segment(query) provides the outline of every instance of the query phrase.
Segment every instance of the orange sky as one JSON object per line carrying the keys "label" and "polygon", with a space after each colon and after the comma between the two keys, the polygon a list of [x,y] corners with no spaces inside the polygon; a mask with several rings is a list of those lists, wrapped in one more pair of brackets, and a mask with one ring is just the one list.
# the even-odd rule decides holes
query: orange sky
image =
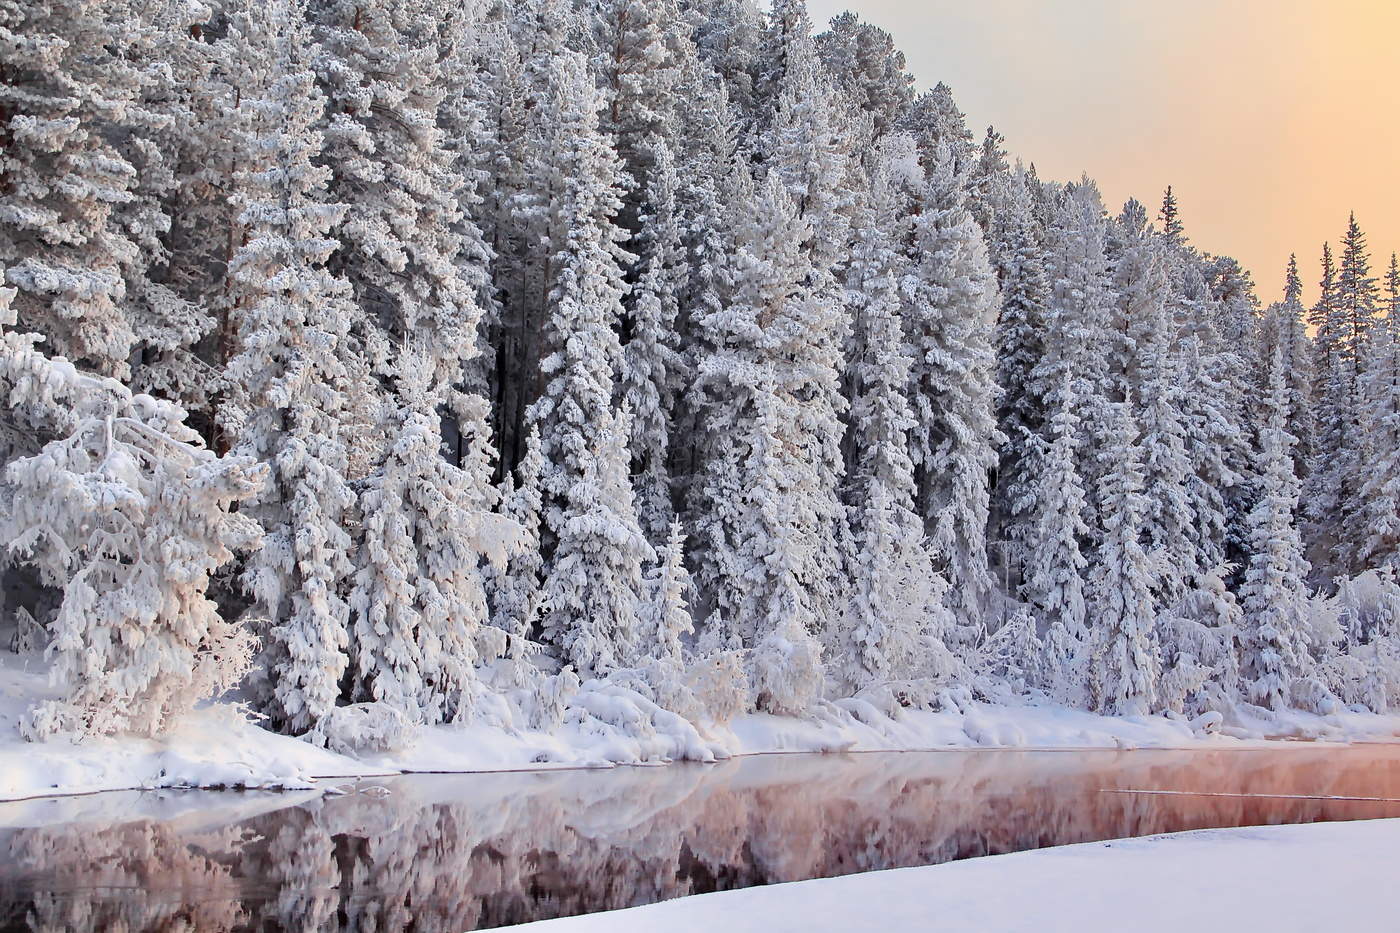
{"label": "orange sky", "polygon": [[1035,162],[1042,177],[1066,180],[1086,171],[1097,179],[1113,209],[1131,195],[1155,207],[1166,184],[1174,185],[1191,240],[1203,250],[1233,255],[1252,271],[1264,301],[1279,297],[1287,255],[1297,251],[1310,302],[1315,293],[1321,243],[1339,238],[1352,209],[1369,237],[1374,265],[1380,270],[1400,244],[1400,0],[808,0],[819,29],[835,13],[848,8],[891,32],[922,86],[947,81],[979,138],[989,122],[1005,134],[1012,154]]}

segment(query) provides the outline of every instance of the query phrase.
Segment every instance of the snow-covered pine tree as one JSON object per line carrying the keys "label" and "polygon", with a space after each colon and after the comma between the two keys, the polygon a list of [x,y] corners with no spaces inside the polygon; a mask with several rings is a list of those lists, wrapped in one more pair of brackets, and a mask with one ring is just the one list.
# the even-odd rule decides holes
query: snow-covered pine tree
{"label": "snow-covered pine tree", "polygon": [[1352,213],[1343,241],[1333,304],[1337,337],[1327,394],[1329,430],[1325,438],[1327,473],[1325,480],[1337,498],[1338,512],[1333,517],[1335,531],[1331,565],[1334,572],[1351,576],[1365,569],[1359,556],[1363,548],[1368,505],[1363,496],[1364,477],[1371,465],[1366,463],[1365,396],[1366,369],[1378,300],[1376,279],[1371,275],[1370,255],[1365,235]]}
{"label": "snow-covered pine tree", "polygon": [[233,450],[271,465],[270,483],[244,508],[265,530],[265,542],[243,572],[243,585],[267,623],[254,686],[259,703],[278,729],[305,734],[335,707],[346,662],[348,608],[341,595],[352,569],[345,520],[354,498],[345,478],[348,454],[342,438],[346,375],[345,348],[352,316],[347,282],[326,267],[337,244],[331,235],[347,208],[325,198],[329,170],[318,164],[325,99],[317,90],[309,59],[312,49],[299,2],[252,4],[230,22],[230,40],[253,67],[238,107],[239,144],[249,157],[232,180],[244,244],[235,252],[228,272],[237,352],[228,362],[228,382],[237,389],[221,410],[222,427],[236,440]]}
{"label": "snow-covered pine tree", "polygon": [[543,635],[585,678],[629,663],[637,645],[637,610],[643,563],[652,555],[637,523],[628,469],[629,417],[613,408],[615,365],[621,354],[614,328],[622,312],[621,234],[614,221],[619,205],[619,163],[598,126],[599,94],[580,54],[563,54],[553,62],[544,125],[549,128],[553,199],[549,226],[554,254],[549,264],[552,277],[545,342],[549,352],[540,365],[549,380],[542,395],[529,409],[530,422],[538,427],[545,466],[542,480],[545,524],[549,537],[541,606]]}
{"label": "snow-covered pine tree", "polygon": [[841,91],[862,111],[871,115],[874,139],[878,141],[893,131],[914,100],[914,77],[907,71],[905,57],[895,46],[891,35],[873,24],[862,22],[854,12],[846,11],[831,19],[828,30],[817,37],[817,48],[827,72]]}
{"label": "snow-covered pine tree", "polygon": [[902,289],[908,308],[904,324],[913,355],[909,393],[916,423],[910,439],[918,486],[918,507],[926,522],[932,545],[950,584],[950,605],[962,626],[973,625],[994,583],[988,568],[986,541],[989,507],[989,474],[997,462],[996,450],[1001,441],[995,418],[997,395],[993,341],[999,298],[995,276],[989,264],[985,242],[966,206],[965,181],[947,144],[940,144],[917,210],[914,235],[915,265],[904,278]]}
{"label": "snow-covered pine tree", "polygon": [[1241,674],[1248,699],[1277,711],[1295,700],[1295,682],[1306,674],[1310,662],[1307,611],[1309,603],[1306,582],[1309,566],[1304,556],[1295,518],[1299,485],[1293,469],[1291,449],[1294,440],[1286,431],[1287,394],[1281,349],[1276,349],[1271,361],[1267,418],[1261,440],[1262,491],[1250,518],[1252,552],[1241,593],[1245,621],[1241,639]]}
{"label": "snow-covered pine tree", "polygon": [[791,315],[794,332],[780,336],[792,349],[784,351],[793,368],[781,376],[782,388],[805,402],[792,413],[801,420],[800,435],[812,480],[802,507],[821,528],[817,549],[805,574],[820,628],[835,626],[845,601],[839,590],[843,549],[848,533],[839,494],[843,470],[841,416],[849,404],[841,392],[842,352],[849,334],[849,316],[837,269],[848,253],[848,231],[859,169],[849,153],[853,132],[841,124],[845,112],[819,62],[802,0],[775,4],[771,28],[784,38],[777,55],[782,72],[764,150],[772,152],[767,172],[778,177],[797,213],[797,225],[788,228],[802,237],[796,244],[800,286],[782,311]]}
{"label": "snow-covered pine tree", "polygon": [[694,627],[688,604],[692,583],[684,564],[685,536],[679,521],[673,519],[665,544],[658,548],[655,568],[647,580],[647,591],[640,617],[640,627],[647,657],[660,661],[678,671],[683,660],[684,640],[692,634]]}
{"label": "snow-covered pine tree", "polygon": [[656,181],[651,175],[660,146],[670,147],[680,67],[678,52],[688,52],[689,38],[681,29],[674,0],[601,0],[590,4],[588,47],[592,69],[604,94],[599,127],[613,142],[625,174],[618,223],[634,236],[643,229],[644,202],[649,200]]}
{"label": "snow-covered pine tree", "polygon": [[[1282,348],[1285,377],[1288,387],[1287,431],[1297,439],[1293,454],[1296,474],[1301,478],[1307,478],[1315,445],[1314,374],[1314,353],[1304,320],[1305,311],[1301,301],[1302,287],[1295,256],[1290,256],[1286,274],[1283,300],[1269,307],[1261,322],[1259,346],[1260,352],[1259,370],[1267,380],[1268,365],[1275,347]],[[1262,398],[1268,386],[1261,384],[1258,393]]]}
{"label": "snow-covered pine tree", "polygon": [[1364,386],[1366,445],[1366,468],[1361,495],[1366,523],[1359,558],[1363,566],[1370,568],[1400,564],[1400,264],[1393,253],[1386,276],[1383,296],[1386,314],[1374,323]]}
{"label": "snow-covered pine tree", "polygon": [[1101,527],[1099,548],[1094,557],[1088,581],[1089,610],[1094,626],[1089,670],[1091,699],[1096,710],[1115,715],[1145,715],[1157,708],[1160,652],[1154,636],[1158,610],[1153,594],[1157,587],[1153,565],[1141,542],[1141,527],[1146,508],[1140,452],[1130,401],[1109,404],[1104,448],[1097,452],[1101,464],[1098,494]]}
{"label": "snow-covered pine tree", "polygon": [[469,457],[464,469],[443,458],[440,420],[425,399],[432,367],[428,356],[403,355],[400,379],[404,392],[398,434],[382,463],[365,481],[360,500],[362,535],[350,604],[353,611],[350,646],[352,699],[386,702],[417,722],[461,721],[470,710],[479,688],[474,670],[483,638],[481,628],[489,619],[485,577],[488,569],[499,574],[522,542],[523,532],[511,519],[491,512],[493,496],[482,496],[471,477],[482,474],[486,456]]}
{"label": "snow-covered pine tree", "polygon": [[995,261],[1003,299],[996,336],[997,380],[999,389],[998,428],[1003,438],[993,509],[997,541],[1001,541],[1009,574],[1021,577],[1027,539],[1035,532],[1034,492],[1040,469],[1038,458],[1048,413],[1031,375],[1046,352],[1045,314],[1049,291],[1044,259],[1043,234],[1035,217],[1029,181],[1023,171],[1013,174],[1005,207],[991,232],[992,251]]}
{"label": "snow-covered pine tree", "polygon": [[711,610],[705,637],[714,646],[753,648],[749,663],[755,703],[772,712],[801,712],[818,696],[822,681],[820,646],[813,634],[823,627],[820,586],[830,586],[830,569],[824,557],[832,545],[832,489],[823,481],[825,457],[834,438],[833,415],[810,405],[836,382],[838,359],[830,352],[834,341],[811,339],[819,331],[832,332],[844,310],[812,295],[810,263],[803,246],[810,235],[778,172],[770,172],[756,193],[745,166],[736,163],[728,183],[733,209],[729,222],[736,244],[729,257],[733,297],[699,320],[707,353],[700,359],[699,374],[706,397],[705,429],[712,439],[703,462],[703,506],[696,515],[704,547],[699,579]]}
{"label": "snow-covered pine tree", "polygon": [[[1077,698],[1083,687],[1083,655],[1088,636],[1083,573],[1088,563],[1080,548],[1089,531],[1084,523],[1085,495],[1078,469],[1079,424],[1072,372],[1066,372],[1056,399],[1056,408],[1050,421],[1048,447],[1037,460],[1040,466],[1028,496],[1034,504],[1030,514],[1032,521],[1025,543],[1025,580],[1021,593],[1046,633],[1043,645],[1046,651],[1044,686],[1062,700]],[[1046,443],[1038,434],[1028,438],[1033,445]]]}
{"label": "snow-covered pine tree", "polygon": [[896,174],[902,147],[892,141],[877,153],[868,186],[868,195],[853,224],[854,243],[847,277],[858,355],[851,360],[853,395],[850,417],[855,458],[846,486],[847,513],[852,537],[847,569],[851,596],[835,643],[831,645],[831,672],[851,694],[874,685],[948,672],[935,669],[947,653],[941,641],[946,583],[935,571],[926,543],[922,519],[915,510],[915,485],[908,438],[915,421],[906,395],[911,364],[903,337],[899,280],[906,263],[895,240],[902,231]]}
{"label": "snow-covered pine tree", "polygon": [[135,200],[140,178],[123,144],[144,137],[160,120],[141,100],[150,78],[131,57],[141,23],[128,6],[112,7],[100,0],[43,0],[8,4],[0,11],[5,63],[0,73],[0,142],[5,182],[0,188],[0,262],[8,264],[7,281],[18,289],[14,307],[26,326],[44,335],[52,352],[108,375],[125,377],[135,337],[127,310],[128,282],[141,281],[148,258],[137,241],[140,232],[124,228],[119,214]]}
{"label": "snow-covered pine tree", "polygon": [[658,142],[652,165],[644,226],[647,232],[646,258],[640,281],[633,287],[631,337],[624,349],[619,395],[633,416],[630,444],[636,493],[638,519],[649,540],[659,543],[667,533],[674,516],[669,468],[670,428],[676,396],[683,387],[679,377],[686,366],[678,350],[677,318],[679,303],[678,291],[686,271],[677,201],[678,182],[674,158],[664,142]]}
{"label": "snow-covered pine tree", "polygon": [[0,528],[7,543],[7,562],[35,567],[43,584],[62,590],[57,612],[48,623],[52,678],[64,689],[60,699],[41,702],[20,721],[21,733],[38,741],[60,732],[156,734],[200,701],[235,686],[248,669],[255,643],[245,627],[225,621],[206,592],[213,572],[259,542],[258,525],[232,508],[253,496],[266,478],[266,468],[246,457],[214,455],[184,422],[186,412],[171,403],[132,393],[117,381],[83,372],[64,359],[49,359],[35,348],[40,335],[14,332],[13,288],[0,288],[0,381],[7,407],[52,440],[37,453],[8,462],[0,483]]}
{"label": "snow-covered pine tree", "polygon": [[978,155],[972,132],[967,127],[965,117],[954,101],[951,88],[942,81],[931,89],[917,96],[905,112],[897,128],[913,136],[917,143],[926,172],[932,174],[939,163],[938,148],[940,144],[947,146],[955,173],[967,173]]}
{"label": "snow-covered pine tree", "polygon": [[1185,450],[1186,429],[1181,415],[1177,372],[1172,355],[1173,338],[1168,297],[1169,285],[1158,243],[1147,224],[1146,210],[1136,200],[1130,200],[1114,224],[1116,244],[1113,283],[1117,299],[1115,328],[1125,335],[1124,385],[1138,404],[1135,416],[1139,428],[1146,508],[1142,521],[1142,538],[1149,557],[1156,566],[1157,600],[1164,606],[1179,600],[1196,575],[1208,568],[1198,566],[1188,532],[1193,518],[1186,488],[1192,466]]}

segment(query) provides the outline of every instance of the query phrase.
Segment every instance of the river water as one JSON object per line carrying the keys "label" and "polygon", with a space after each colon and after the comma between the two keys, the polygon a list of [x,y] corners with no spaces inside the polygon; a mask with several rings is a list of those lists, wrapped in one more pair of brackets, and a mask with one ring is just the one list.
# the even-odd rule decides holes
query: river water
{"label": "river water", "polygon": [[0,931],[401,931],[449,933],[636,905],[689,894],[914,865],[1048,846],[1210,827],[1400,817],[1400,746],[1295,746],[1263,750],[1085,752],[958,751],[903,754],[756,756],[714,765],[474,775],[421,775],[341,783],[350,794],[146,791],[0,805]]}

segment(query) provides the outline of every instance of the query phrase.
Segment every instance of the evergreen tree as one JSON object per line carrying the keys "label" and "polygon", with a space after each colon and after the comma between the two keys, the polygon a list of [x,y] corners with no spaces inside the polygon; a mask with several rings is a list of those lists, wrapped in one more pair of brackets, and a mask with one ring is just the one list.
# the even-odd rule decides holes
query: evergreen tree
{"label": "evergreen tree", "polygon": [[552,242],[559,247],[550,264],[554,278],[549,299],[548,354],[540,363],[549,383],[530,411],[531,422],[539,428],[541,453],[544,459],[545,525],[552,545],[546,562],[541,605],[543,634],[584,677],[629,664],[638,639],[636,616],[642,565],[652,554],[637,524],[627,466],[627,445],[630,417],[613,407],[615,361],[621,357],[614,325],[621,313],[621,233],[613,222],[619,207],[619,164],[598,128],[599,96],[579,55],[563,55],[553,63],[547,125],[552,128],[553,188],[559,193],[551,207]]}
{"label": "evergreen tree", "polygon": [[1047,418],[1046,404],[1033,377],[1047,349],[1046,315],[1049,290],[1041,232],[1033,214],[1033,204],[1025,173],[1013,176],[1007,209],[994,227],[993,248],[1003,302],[997,328],[997,381],[1000,392],[997,427],[1003,438],[994,503],[996,526],[1012,571],[1017,571],[1026,558],[1026,539],[1034,533],[1036,504],[1033,498],[1041,466],[1037,458]]}
{"label": "evergreen tree", "polygon": [[1366,471],[1361,493],[1365,520],[1365,532],[1359,559],[1368,568],[1396,564],[1400,557],[1400,265],[1393,253],[1385,281],[1384,302],[1387,314],[1373,325],[1372,342],[1365,382]]}
{"label": "evergreen tree", "polygon": [[831,585],[827,555],[832,547],[834,491],[824,478],[828,444],[839,439],[831,412],[813,409],[811,402],[836,383],[838,359],[830,352],[834,341],[812,339],[815,333],[831,332],[844,310],[811,293],[810,267],[802,247],[809,234],[778,172],[770,172],[757,192],[741,164],[732,174],[733,206],[732,299],[701,320],[709,353],[700,360],[699,376],[707,398],[706,430],[716,441],[705,455],[700,533],[705,543],[700,569],[702,589],[708,594],[710,641],[719,646],[754,648],[750,666],[754,700],[760,708],[776,712],[802,711],[817,695],[821,684],[820,646],[813,635],[825,627],[823,588]]}
{"label": "evergreen tree", "polygon": [[847,482],[852,551],[848,566],[851,596],[834,654],[847,689],[857,691],[875,684],[927,675],[932,658],[943,653],[937,621],[944,613],[942,598],[947,583],[936,573],[925,543],[923,523],[915,509],[915,483],[908,438],[915,421],[906,395],[911,364],[903,341],[899,279],[904,263],[889,233],[898,229],[898,200],[889,152],[881,152],[869,182],[869,202],[858,214],[848,287],[852,300],[859,355],[850,362],[854,371],[851,419],[856,461]]}
{"label": "evergreen tree", "polygon": [[986,549],[989,502],[989,472],[996,464],[996,449],[1001,440],[994,421],[997,398],[993,344],[999,294],[981,234],[966,207],[963,179],[947,146],[941,145],[918,211],[914,236],[917,264],[904,281],[904,295],[909,307],[905,330],[914,354],[909,393],[916,421],[910,444],[919,490],[917,502],[950,585],[951,606],[963,625],[972,624],[992,585]]}
{"label": "evergreen tree", "polygon": [[[14,307],[25,325],[44,335],[52,352],[89,366],[103,374],[126,377],[135,337],[127,302],[138,289],[149,259],[138,232],[123,225],[123,213],[134,205],[142,179],[132,159],[161,119],[143,104],[150,76],[132,60],[142,21],[127,4],[112,6],[96,0],[45,0],[33,3],[8,3],[0,13],[5,65],[0,70],[0,132],[4,183],[0,188],[0,262],[8,264],[7,281],[18,289]],[[167,227],[170,220],[157,212],[152,221]]]}
{"label": "evergreen tree", "polygon": [[1101,541],[1088,580],[1090,612],[1096,626],[1090,670],[1090,692],[1095,706],[1102,712],[1117,715],[1145,715],[1157,707],[1160,652],[1154,638],[1158,608],[1152,592],[1157,588],[1151,561],[1140,541],[1145,508],[1141,459],[1129,403],[1112,403],[1109,415],[1107,443],[1099,453],[1102,469],[1098,493],[1101,512]]}
{"label": "evergreen tree", "polygon": [[1066,373],[1049,430],[1050,441],[1035,479],[1032,535],[1027,539],[1024,597],[1033,606],[1046,631],[1047,686],[1063,698],[1075,691],[1082,676],[1078,663],[1088,632],[1083,574],[1088,562],[1080,550],[1088,531],[1083,520],[1085,497],[1077,466],[1078,424],[1073,378]]}
{"label": "evergreen tree", "polygon": [[660,143],[652,172],[652,190],[648,197],[651,213],[645,224],[649,232],[649,254],[640,280],[633,290],[632,337],[624,349],[620,388],[621,399],[634,415],[630,446],[637,493],[638,520],[651,541],[659,542],[668,531],[673,518],[669,464],[670,424],[684,366],[677,345],[678,287],[685,271],[677,197],[678,180],[670,150]]}
{"label": "evergreen tree", "polygon": [[1294,699],[1294,682],[1305,674],[1309,656],[1306,577],[1309,571],[1295,522],[1298,490],[1290,449],[1293,439],[1285,429],[1287,399],[1281,351],[1276,350],[1270,364],[1270,390],[1262,448],[1263,489],[1250,518],[1252,554],[1241,595],[1245,619],[1241,666],[1246,692],[1251,700],[1272,709],[1281,709]]}
{"label": "evergreen tree", "polygon": [[354,497],[346,481],[347,453],[342,437],[347,371],[343,355],[352,316],[347,281],[328,270],[327,262],[337,243],[330,236],[344,216],[347,206],[326,200],[327,169],[315,163],[323,145],[319,128],[325,105],[306,57],[310,47],[299,6],[279,3],[246,11],[231,24],[231,37],[258,68],[239,105],[244,149],[250,156],[234,179],[244,245],[235,252],[229,271],[237,352],[228,363],[229,384],[239,388],[221,410],[224,429],[239,441],[233,450],[272,465],[270,483],[243,510],[262,524],[266,541],[243,572],[243,585],[267,622],[256,687],[261,705],[277,727],[295,734],[306,733],[335,706],[346,661],[348,608],[340,594],[351,571],[346,516]]}

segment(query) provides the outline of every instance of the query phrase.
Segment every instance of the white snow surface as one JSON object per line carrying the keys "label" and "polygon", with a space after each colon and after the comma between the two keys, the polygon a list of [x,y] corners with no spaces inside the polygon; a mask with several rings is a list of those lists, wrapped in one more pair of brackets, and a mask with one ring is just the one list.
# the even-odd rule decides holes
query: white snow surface
{"label": "white snow surface", "polygon": [[177,787],[245,787],[311,789],[317,778],[416,772],[473,772],[660,764],[679,759],[709,761],[746,754],[928,750],[944,748],[1154,748],[1231,747],[1273,736],[1324,741],[1400,741],[1400,717],[1343,712],[1326,717],[1299,713],[1217,734],[1204,725],[1158,717],[1115,718],[1055,707],[966,704],[964,711],[903,711],[896,720],[857,700],[823,703],[808,719],[749,713],[723,727],[694,725],[617,686],[590,682],[572,699],[563,725],[549,733],[482,725],[424,727],[406,747],[352,758],[259,728],[233,703],[211,703],[183,719],[172,732],[157,738],[59,738],[36,744],[22,739],[16,723],[34,700],[55,695],[41,657],[0,653],[0,800],[140,788]]}
{"label": "white snow surface", "polygon": [[1396,918],[1392,895],[1395,850],[1400,846],[1400,820],[1382,820],[1200,831],[1060,847],[912,868],[883,871],[686,897],[641,907],[523,925],[507,929],[578,933],[666,930],[670,933],[725,933],[839,930],[922,931],[926,930],[991,931],[1180,933],[1186,930],[1265,930],[1275,933],[1395,930]]}

